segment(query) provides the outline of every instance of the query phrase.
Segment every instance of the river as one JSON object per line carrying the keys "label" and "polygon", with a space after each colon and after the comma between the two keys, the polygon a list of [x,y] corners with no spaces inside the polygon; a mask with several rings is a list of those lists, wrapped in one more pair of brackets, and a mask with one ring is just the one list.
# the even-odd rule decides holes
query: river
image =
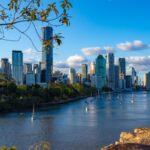
{"label": "river", "polygon": [[116,141],[122,131],[131,131],[135,128],[140,127],[150,127],[150,93],[146,92],[136,92],[132,93],[112,94],[104,94],[98,97],[92,97],[77,101],[56,106],[53,106],[44,111],[37,112],[35,108],[35,120],[31,121],[32,112],[27,112],[23,114],[17,113],[11,113],[0,116],[0,146],[4,145],[9,146],[15,145],[17,148],[17,150],[28,150],[29,146],[42,141],[46,141],[50,143],[53,150],[100,150],[101,147],[107,145]]}

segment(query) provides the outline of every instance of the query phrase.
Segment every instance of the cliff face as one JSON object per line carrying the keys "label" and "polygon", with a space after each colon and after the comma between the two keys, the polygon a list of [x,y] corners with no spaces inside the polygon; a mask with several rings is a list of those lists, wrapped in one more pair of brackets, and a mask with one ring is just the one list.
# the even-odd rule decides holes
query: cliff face
{"label": "cliff face", "polygon": [[118,141],[114,144],[112,144],[101,149],[102,150],[150,150],[150,128],[138,128],[136,129],[135,129],[133,133],[123,132],[121,133],[119,141]]}

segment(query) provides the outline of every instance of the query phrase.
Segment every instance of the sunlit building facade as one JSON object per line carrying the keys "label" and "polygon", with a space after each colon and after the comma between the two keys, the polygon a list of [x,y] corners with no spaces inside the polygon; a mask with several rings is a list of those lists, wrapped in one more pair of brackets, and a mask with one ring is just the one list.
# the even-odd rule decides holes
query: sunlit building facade
{"label": "sunlit building facade", "polygon": [[74,68],[69,68],[69,74],[68,79],[69,77],[69,83],[72,84],[76,83],[76,72]]}

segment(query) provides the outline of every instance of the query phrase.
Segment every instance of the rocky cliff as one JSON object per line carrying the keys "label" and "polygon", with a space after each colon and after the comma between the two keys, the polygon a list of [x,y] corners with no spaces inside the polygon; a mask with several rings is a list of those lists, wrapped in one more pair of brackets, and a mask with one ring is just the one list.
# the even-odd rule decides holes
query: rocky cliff
{"label": "rocky cliff", "polygon": [[119,141],[118,141],[114,144],[112,144],[101,149],[102,150],[150,150],[150,128],[138,128],[136,129],[135,129],[133,133],[123,132],[121,133]]}

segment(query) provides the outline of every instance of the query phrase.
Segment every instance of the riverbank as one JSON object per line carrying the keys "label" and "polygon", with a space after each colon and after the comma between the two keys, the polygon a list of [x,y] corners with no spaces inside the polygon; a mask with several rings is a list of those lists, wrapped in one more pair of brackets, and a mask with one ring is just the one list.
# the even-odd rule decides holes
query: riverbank
{"label": "riverbank", "polygon": [[38,108],[43,107],[47,107],[57,105],[59,105],[72,102],[76,101],[81,100],[88,97],[89,96],[81,96],[79,97],[71,98],[67,100],[61,100],[47,103],[42,103],[36,106],[40,107]]}
{"label": "riverbank", "polygon": [[76,84],[72,85],[56,84],[50,84],[47,88],[43,88],[38,85],[28,86],[24,85],[20,86],[16,86],[13,82],[2,82],[1,80],[0,85],[0,113],[4,113],[11,112],[32,110],[33,106],[33,105],[37,108],[44,106],[47,107],[53,105],[57,105],[70,102],[87,97],[91,96],[92,95],[96,95],[97,90],[93,87],[84,85]]}

